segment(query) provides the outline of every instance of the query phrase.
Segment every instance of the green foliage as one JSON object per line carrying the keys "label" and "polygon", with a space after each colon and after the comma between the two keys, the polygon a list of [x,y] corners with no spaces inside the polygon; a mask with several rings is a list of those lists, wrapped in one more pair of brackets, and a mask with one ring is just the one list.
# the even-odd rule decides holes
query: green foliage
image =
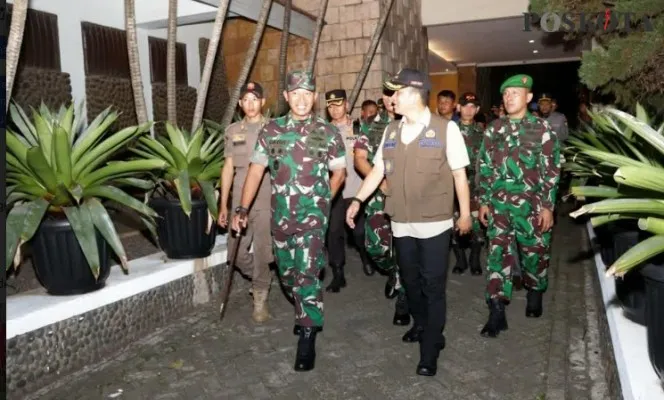
{"label": "green foliage", "polygon": [[[630,33],[600,31],[584,34],[571,34],[566,37],[571,40],[586,39],[594,39],[598,45],[595,49],[583,52],[579,73],[582,83],[591,89],[614,95],[618,104],[635,113],[634,105],[638,102],[653,113],[664,116],[664,3],[660,0],[623,0],[613,2],[612,12],[631,13],[637,18],[647,14],[652,21],[653,31],[647,33],[642,25],[634,25]],[[574,13],[603,13],[606,8],[604,0],[530,0],[530,10],[541,15],[547,11]]]}
{"label": "green foliage", "polygon": [[590,220],[595,227],[617,219],[638,219],[638,224],[641,229],[649,231],[653,236],[643,241],[620,257],[609,269],[607,274],[621,276],[648,259],[664,251],[664,134],[664,124],[657,130],[641,105],[637,104],[636,115],[631,115],[612,107],[601,108],[598,112],[591,114],[593,125],[574,133],[568,141],[569,145],[566,150],[566,159],[571,160],[563,167],[578,178],[585,179],[590,176],[600,177],[600,186],[576,186],[571,189],[571,194],[580,197],[588,197],[602,200],[587,204],[571,214],[574,218],[584,214],[600,214]]}
{"label": "green foliage", "polygon": [[158,160],[165,163],[166,167],[158,178],[161,188],[165,189],[165,193],[179,197],[183,211],[189,216],[191,212],[192,197],[197,198],[203,197],[206,201],[210,213],[216,221],[218,214],[218,207],[216,193],[219,183],[220,173],[224,161],[223,157],[224,143],[223,127],[212,121],[207,120],[193,134],[166,123],[167,136],[155,138],[147,136],[139,138],[137,147],[130,149],[145,160]]}
{"label": "green foliage", "polygon": [[6,269],[10,268],[15,255],[21,244],[31,239],[47,212],[66,216],[72,227],[94,276],[98,277],[100,264],[95,232],[97,228],[119,257],[123,268],[127,269],[127,257],[102,200],[110,200],[141,213],[149,228],[154,228],[154,211],[122,190],[118,186],[152,187],[150,181],[140,178],[151,171],[166,167],[162,160],[107,161],[132,141],[144,135],[151,127],[150,123],[126,128],[114,133],[108,133],[109,128],[118,117],[118,113],[108,108],[101,113],[86,127],[83,123],[84,115],[80,107],[75,113],[74,106],[62,107],[56,114],[42,104],[39,110],[32,110],[32,120],[20,107],[11,104],[10,115],[13,126],[6,130],[7,156],[7,203],[11,209],[7,217],[6,260]]}

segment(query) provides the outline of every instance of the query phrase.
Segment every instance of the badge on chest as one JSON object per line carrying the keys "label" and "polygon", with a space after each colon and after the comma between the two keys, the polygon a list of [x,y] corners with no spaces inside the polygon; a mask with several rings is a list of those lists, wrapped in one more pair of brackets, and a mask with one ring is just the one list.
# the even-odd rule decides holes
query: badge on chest
{"label": "badge on chest", "polygon": [[442,142],[436,138],[436,132],[432,130],[429,130],[424,133],[424,137],[419,140],[419,147],[424,148],[442,148],[443,146]]}
{"label": "badge on chest", "polygon": [[287,151],[287,147],[289,143],[287,140],[272,140],[269,144],[269,150],[270,156],[279,157],[284,155]]}
{"label": "badge on chest", "polygon": [[246,144],[246,135],[244,134],[234,134],[232,137],[232,142],[234,146],[237,146]]}
{"label": "badge on chest", "polygon": [[441,141],[437,139],[424,138],[419,140],[419,147],[424,148],[442,148],[443,146]]}
{"label": "badge on chest", "polygon": [[306,140],[307,151],[307,155],[311,158],[322,158],[326,151],[327,143],[327,137],[323,132],[315,131],[308,136]]}

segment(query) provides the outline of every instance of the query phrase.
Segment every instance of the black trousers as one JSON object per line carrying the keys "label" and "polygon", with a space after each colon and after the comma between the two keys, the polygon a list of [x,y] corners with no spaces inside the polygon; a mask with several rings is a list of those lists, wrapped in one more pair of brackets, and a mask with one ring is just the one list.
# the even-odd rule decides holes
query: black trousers
{"label": "black trousers", "polygon": [[[332,266],[340,267],[345,265],[347,233],[351,229],[346,223],[346,211],[352,200],[350,199],[344,199],[339,196],[333,200],[330,216],[327,238],[327,244],[329,263]],[[355,227],[352,231],[352,235],[354,244],[358,249],[364,261],[364,255],[365,215],[363,206],[358,213]]]}
{"label": "black trousers", "polygon": [[416,326],[424,327],[423,344],[427,343],[432,346],[439,342],[446,322],[446,286],[450,240],[453,229],[448,230],[434,237],[423,239],[411,237],[395,237],[394,241],[397,260],[400,270],[402,282],[405,286],[409,309]]}

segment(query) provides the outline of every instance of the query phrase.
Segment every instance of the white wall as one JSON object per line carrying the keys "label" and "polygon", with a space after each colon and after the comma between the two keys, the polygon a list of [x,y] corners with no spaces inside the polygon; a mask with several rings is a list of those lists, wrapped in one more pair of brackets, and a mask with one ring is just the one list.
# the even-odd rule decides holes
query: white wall
{"label": "white wall", "polygon": [[[85,99],[85,72],[81,22],[89,22],[124,30],[124,2],[120,0],[30,0],[29,8],[54,14],[58,17],[59,40],[62,71],[71,74],[72,97],[77,103]],[[178,41],[187,44],[188,85],[197,88],[200,80],[200,64],[198,54],[198,38],[203,37],[209,37],[212,31],[213,23],[200,24],[178,27]],[[137,34],[143,86],[148,114],[148,119],[153,117],[152,94],[150,80],[150,58],[148,40],[148,36],[166,38],[166,29],[158,29],[152,30],[137,28]],[[138,13],[146,9],[144,4],[140,8],[137,4],[137,20],[143,17]],[[178,11],[185,14],[189,12],[186,8]],[[146,0],[152,2],[167,0]],[[7,2],[13,4],[13,0]]]}
{"label": "white wall", "polygon": [[455,0],[421,0],[422,18],[423,26],[427,26],[447,24],[480,20],[512,17],[521,15],[528,10],[529,0],[465,0],[461,1]]}

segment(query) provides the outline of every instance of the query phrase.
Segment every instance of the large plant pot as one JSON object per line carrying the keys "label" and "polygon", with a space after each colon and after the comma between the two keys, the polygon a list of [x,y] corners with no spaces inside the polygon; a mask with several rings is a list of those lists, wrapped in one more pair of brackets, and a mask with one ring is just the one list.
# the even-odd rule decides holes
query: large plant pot
{"label": "large plant pot", "polygon": [[[645,307],[646,302],[644,277],[636,271],[641,267],[636,266],[637,270],[627,274],[622,278],[617,278],[615,281],[616,294],[622,305],[624,314],[629,319],[638,324],[645,325]],[[630,220],[628,221],[616,221],[611,227],[613,234],[613,256],[615,261],[646,237],[647,233],[639,229],[635,221]]]}
{"label": "large plant pot", "polygon": [[87,293],[103,287],[110,273],[111,266],[109,246],[100,233],[96,231],[96,238],[99,251],[100,263],[100,273],[98,279],[94,278],[88,263],[68,219],[45,219],[41,224],[30,243],[32,250],[32,259],[36,275],[49,294],[56,295],[71,295]]}
{"label": "large plant pot", "polygon": [[159,215],[157,222],[157,233],[160,247],[170,259],[186,259],[203,258],[209,256],[215,243],[216,233],[216,223],[213,223],[210,233],[206,234],[208,219],[208,210],[206,200],[192,200],[192,211],[188,218],[182,209],[180,202],[163,198],[156,198],[151,200],[150,205]]}
{"label": "large plant pot", "polygon": [[605,266],[610,266],[615,260],[614,250],[613,245],[613,233],[610,228],[611,225],[605,224],[594,228],[595,233],[596,237],[597,243],[602,260]]}
{"label": "large plant pot", "polygon": [[641,275],[645,278],[646,286],[646,321],[649,357],[652,365],[660,379],[664,382],[664,261],[661,256],[658,261],[647,265],[641,269]]}

